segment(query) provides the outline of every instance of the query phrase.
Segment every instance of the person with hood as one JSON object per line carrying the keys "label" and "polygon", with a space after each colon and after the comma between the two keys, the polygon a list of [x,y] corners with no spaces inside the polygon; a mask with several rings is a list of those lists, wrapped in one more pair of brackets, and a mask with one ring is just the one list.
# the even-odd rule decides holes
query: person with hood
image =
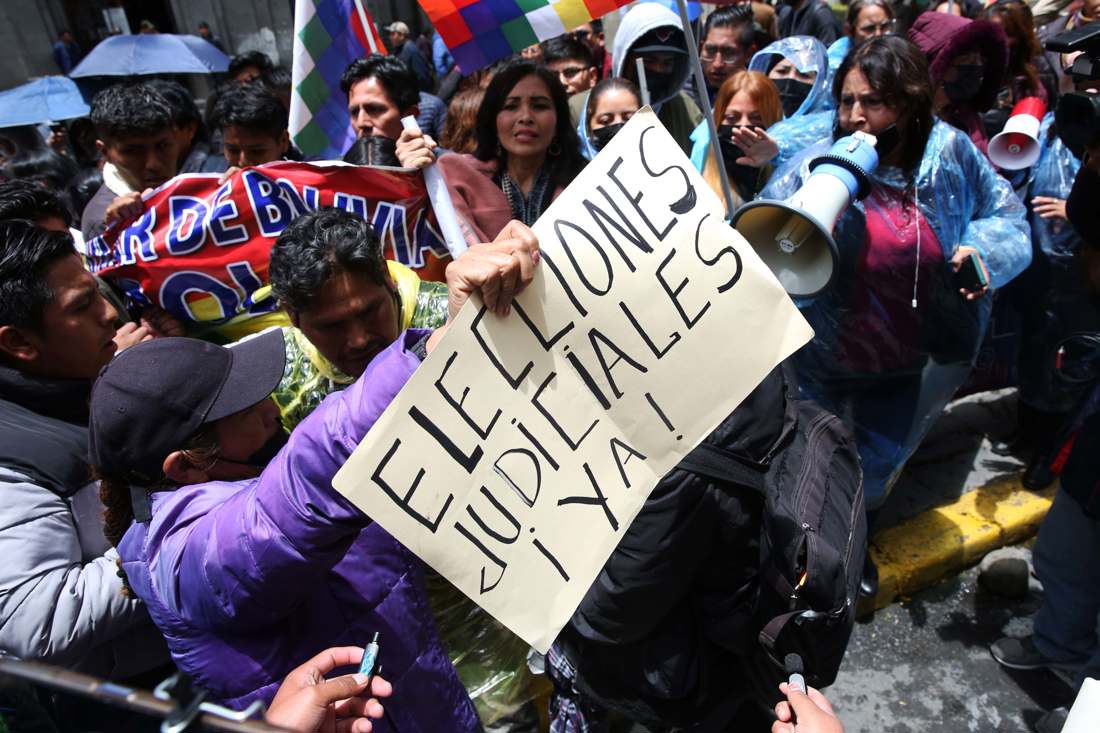
{"label": "person with hood", "polygon": [[1009,58],[1007,37],[1000,26],[988,20],[974,20],[943,13],[925,12],[918,17],[906,35],[925,53],[934,93],[933,110],[937,117],[966,133],[983,154],[987,154],[989,140],[981,114],[996,104],[998,93],[1002,86]]}
{"label": "person with hood", "polygon": [[[778,152],[770,163],[776,170],[801,150],[820,139],[829,132],[833,123],[833,101],[830,91],[832,75],[829,67],[826,46],[814,37],[800,36],[780,39],[754,54],[748,65],[749,70],[767,74],[779,91],[785,117],[767,130],[768,135],[776,144]],[[692,160],[701,171],[709,146],[709,134],[704,123],[692,132],[693,147]]]}
{"label": "person with hood", "polygon": [[611,77],[600,81],[587,97],[584,117],[579,132],[582,143],[582,151],[587,158],[591,160],[601,151],[642,106],[640,93],[633,83],[621,77]]}
{"label": "person with hood", "polygon": [[644,88],[638,77],[637,60],[642,59],[646,77],[644,87],[649,93],[649,102],[659,119],[686,154],[691,154],[691,133],[704,120],[698,106],[683,89],[691,72],[686,40],[679,17],[665,6],[655,3],[641,3],[631,8],[623,17],[613,43],[613,76],[623,77]]}
{"label": "person with hood", "polygon": [[[838,103],[834,133],[804,150],[777,172],[761,196],[784,200],[806,183],[810,162],[827,151],[834,138],[860,131],[876,136],[880,163],[870,178],[869,196],[851,203],[839,219],[833,236],[840,250],[836,278],[830,290],[798,304],[815,331],[815,339],[792,358],[803,394],[842,418],[854,431],[864,471],[864,492],[870,522],[928,428],[970,372],[990,316],[991,300],[986,291],[1002,288],[1027,267],[1032,255],[1023,206],[1010,187],[964,133],[933,117],[933,90],[924,56],[915,45],[895,35],[869,39],[844,60],[833,83],[833,94]],[[970,258],[987,276],[988,288],[964,289],[954,276]],[[877,589],[877,573],[869,560],[861,593],[873,596]]]}

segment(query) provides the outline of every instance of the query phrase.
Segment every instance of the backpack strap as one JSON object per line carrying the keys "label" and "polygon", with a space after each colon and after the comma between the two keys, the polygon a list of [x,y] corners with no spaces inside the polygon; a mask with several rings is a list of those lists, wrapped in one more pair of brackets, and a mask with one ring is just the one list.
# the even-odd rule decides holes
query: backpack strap
{"label": "backpack strap", "polygon": [[750,488],[762,496],[766,495],[766,486],[765,481],[766,467],[739,457],[730,451],[708,443],[702,443],[681,460],[677,467],[717,481],[732,483]]}

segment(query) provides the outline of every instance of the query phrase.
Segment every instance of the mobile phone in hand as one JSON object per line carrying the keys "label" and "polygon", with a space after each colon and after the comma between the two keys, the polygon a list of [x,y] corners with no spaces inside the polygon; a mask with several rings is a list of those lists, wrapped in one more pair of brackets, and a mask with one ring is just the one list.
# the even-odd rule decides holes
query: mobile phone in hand
{"label": "mobile phone in hand", "polygon": [[958,288],[974,292],[979,291],[988,286],[988,281],[981,266],[979,258],[976,253],[971,253],[963,262],[960,268],[955,274],[955,283]]}

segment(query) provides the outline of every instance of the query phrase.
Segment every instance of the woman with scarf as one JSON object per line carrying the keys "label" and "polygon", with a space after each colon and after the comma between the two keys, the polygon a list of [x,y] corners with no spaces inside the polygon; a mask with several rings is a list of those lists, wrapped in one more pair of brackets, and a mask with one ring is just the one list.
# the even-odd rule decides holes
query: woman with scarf
{"label": "woman with scarf", "polygon": [[533,224],[563,189],[586,165],[578,139],[571,124],[566,93],[557,76],[545,68],[528,61],[518,61],[499,71],[488,86],[477,119],[477,147],[472,155],[463,155],[478,171],[492,180],[505,194],[514,218],[529,226]]}
{"label": "woman with scarf", "polygon": [[[827,151],[834,138],[860,131],[877,136],[880,161],[866,198],[851,204],[839,219],[833,235],[840,251],[837,276],[833,287],[818,298],[798,304],[816,332],[815,340],[793,357],[803,393],[841,417],[854,431],[863,464],[868,515],[872,521],[903,467],[939,413],[970,372],[990,314],[988,290],[1003,287],[1030,263],[1031,247],[1023,208],[1011,189],[965,134],[933,116],[934,93],[925,59],[916,46],[898,36],[869,39],[845,59],[834,81],[833,96],[839,102],[832,135],[807,148],[776,174],[761,196],[783,200],[799,189],[809,175],[809,163]],[[989,285],[980,289],[956,280],[956,274],[971,257]],[[875,593],[878,575],[870,564],[865,573],[864,593]]]}
{"label": "woman with scarf", "polygon": [[[774,83],[765,75],[759,72],[743,71],[735,74],[724,82],[716,95],[714,112],[722,158],[732,190],[734,207],[739,207],[743,202],[751,200],[765,183],[772,170],[770,162],[779,150],[766,130],[782,118],[783,112],[779,93]],[[720,198],[725,201],[716,156],[697,155],[693,148],[692,160],[702,171],[703,177]]]}

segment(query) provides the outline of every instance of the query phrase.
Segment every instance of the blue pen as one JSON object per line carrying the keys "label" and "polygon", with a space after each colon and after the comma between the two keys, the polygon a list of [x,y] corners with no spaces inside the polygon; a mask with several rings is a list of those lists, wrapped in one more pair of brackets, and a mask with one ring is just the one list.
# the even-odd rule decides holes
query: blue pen
{"label": "blue pen", "polygon": [[364,655],[359,670],[360,674],[370,675],[373,671],[379,650],[379,646],[378,641],[379,637],[379,633],[375,632],[371,641],[364,649]]}

